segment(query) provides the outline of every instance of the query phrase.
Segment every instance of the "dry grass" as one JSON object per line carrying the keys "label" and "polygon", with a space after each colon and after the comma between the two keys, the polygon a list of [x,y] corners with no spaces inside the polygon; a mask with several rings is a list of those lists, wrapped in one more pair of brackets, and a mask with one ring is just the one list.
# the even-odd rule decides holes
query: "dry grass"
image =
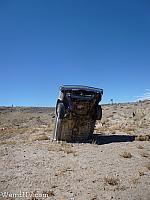
{"label": "dry grass", "polygon": [[75,157],[77,155],[75,150],[73,149],[72,145],[65,142],[60,142],[62,143],[55,143],[51,144],[48,148],[48,151],[56,151],[57,152],[62,151],[67,154],[73,154]]}
{"label": "dry grass", "polygon": [[50,132],[54,130],[54,122],[52,125],[52,121],[51,123],[48,123],[46,131],[50,131]]}
{"label": "dry grass", "polygon": [[141,145],[138,145],[137,148],[139,149],[143,149],[145,148]]}
{"label": "dry grass", "polygon": [[133,177],[132,176],[131,181],[133,184],[137,184],[139,180],[139,177]]}
{"label": "dry grass", "polygon": [[33,130],[32,128],[32,133],[37,133],[39,130],[39,128],[34,128]]}
{"label": "dry grass", "polygon": [[108,131],[114,133],[118,130],[121,130],[121,124],[118,123],[114,124],[110,124],[108,119],[108,122],[107,120],[105,121],[106,120],[102,121],[102,126],[98,126],[95,128],[96,132],[103,132]]}
{"label": "dry grass", "polygon": [[113,114],[111,114],[107,117],[110,118],[114,117],[113,116]]}
{"label": "dry grass", "polygon": [[133,155],[129,152],[125,152],[127,151],[123,152],[124,153],[120,154],[121,157],[126,158],[131,158],[132,156]]}
{"label": "dry grass", "polygon": [[107,128],[103,126],[101,127],[96,127],[95,130],[96,133],[99,133],[107,131]]}
{"label": "dry grass", "polygon": [[149,163],[144,166],[149,170],[150,170],[150,163]]}
{"label": "dry grass", "polygon": [[150,154],[146,152],[141,152],[140,155],[145,158],[149,158],[150,156]]}
{"label": "dry grass", "polygon": [[117,177],[111,176],[107,176],[105,177],[104,178],[105,184],[109,185],[114,186],[119,184],[119,179]]}
{"label": "dry grass", "polygon": [[16,128],[7,128],[0,130],[0,139],[8,139],[14,136],[16,133],[18,129]]}
{"label": "dry grass", "polygon": [[109,128],[109,131],[113,131],[114,133],[114,131],[122,129],[121,128],[121,124],[113,124],[115,125],[111,125]]}
{"label": "dry grass", "polygon": [[146,174],[142,171],[139,171],[139,176],[144,176]]}
{"label": "dry grass", "polygon": [[97,196],[95,196],[90,199],[91,200],[97,200]]}
{"label": "dry grass", "polygon": [[125,126],[124,131],[128,133],[129,132],[134,132],[135,130],[135,128],[133,127],[126,127]]}
{"label": "dry grass", "polygon": [[58,172],[55,173],[55,176],[64,176],[65,174],[66,173],[71,171],[75,171],[69,167],[67,167],[63,169],[58,171]]}
{"label": "dry grass", "polygon": [[149,135],[140,135],[136,137],[135,140],[138,141],[149,141],[150,137]]}
{"label": "dry grass", "polygon": [[45,135],[47,134],[41,134],[37,135],[31,135],[29,138],[30,143],[31,142],[36,141],[49,140],[49,138]]}
{"label": "dry grass", "polygon": [[8,140],[10,141],[5,140],[3,141],[2,142],[1,140],[0,145],[6,145],[4,144],[11,145],[16,145],[16,141],[13,140],[13,141]]}
{"label": "dry grass", "polygon": [[107,125],[109,125],[110,121],[108,118],[102,118],[101,122],[102,124],[102,126]]}
{"label": "dry grass", "polygon": [[64,153],[70,154],[71,153],[75,153],[75,151],[69,148],[65,148],[63,149]]}
{"label": "dry grass", "polygon": [[104,121],[106,120],[102,121],[102,126],[97,126],[96,129],[97,132],[108,131],[113,132],[111,133],[115,133],[117,131],[123,131],[127,133],[133,132],[135,131],[135,127],[131,125],[126,126],[122,123],[119,123],[111,124],[110,121]]}

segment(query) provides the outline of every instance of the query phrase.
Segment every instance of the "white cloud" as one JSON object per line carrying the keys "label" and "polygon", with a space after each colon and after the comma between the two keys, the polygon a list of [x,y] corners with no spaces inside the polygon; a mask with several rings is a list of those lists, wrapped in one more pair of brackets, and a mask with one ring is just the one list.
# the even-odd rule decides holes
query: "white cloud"
{"label": "white cloud", "polygon": [[150,92],[150,89],[144,89],[148,92]]}
{"label": "white cloud", "polygon": [[150,89],[145,89],[146,92],[142,94],[144,95],[138,96],[136,97],[136,101],[143,100],[150,100]]}

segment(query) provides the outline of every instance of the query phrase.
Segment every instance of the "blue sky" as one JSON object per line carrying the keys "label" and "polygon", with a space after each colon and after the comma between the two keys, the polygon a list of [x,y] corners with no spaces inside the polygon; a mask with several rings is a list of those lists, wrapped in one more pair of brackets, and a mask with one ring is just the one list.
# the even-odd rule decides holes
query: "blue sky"
{"label": "blue sky", "polygon": [[124,102],[136,100],[136,96],[140,96],[144,93],[145,89],[150,89],[150,1],[146,0],[105,0],[29,0],[1,0],[0,3],[0,97],[0,105],[37,106],[54,106],[58,93],[59,86],[62,84],[79,84],[99,87],[104,89],[104,94],[102,103],[110,102],[111,97],[116,102]]}

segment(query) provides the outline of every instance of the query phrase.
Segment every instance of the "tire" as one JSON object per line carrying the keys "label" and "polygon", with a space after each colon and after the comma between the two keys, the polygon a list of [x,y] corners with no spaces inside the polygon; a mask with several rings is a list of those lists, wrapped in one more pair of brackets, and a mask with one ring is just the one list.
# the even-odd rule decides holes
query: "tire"
{"label": "tire", "polygon": [[102,116],[102,110],[101,105],[98,105],[96,111],[96,120],[101,120]]}
{"label": "tire", "polygon": [[95,120],[92,122],[91,123],[90,133],[88,139],[92,139],[93,138],[93,134],[95,126]]}

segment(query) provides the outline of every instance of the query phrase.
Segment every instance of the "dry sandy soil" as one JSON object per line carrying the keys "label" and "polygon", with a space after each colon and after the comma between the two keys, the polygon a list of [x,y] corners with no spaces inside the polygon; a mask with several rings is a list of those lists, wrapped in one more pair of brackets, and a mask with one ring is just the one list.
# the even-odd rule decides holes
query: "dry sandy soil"
{"label": "dry sandy soil", "polygon": [[113,199],[128,200],[150,200],[150,143],[149,139],[150,131],[150,101],[143,101],[145,102],[127,104],[103,105],[103,118],[101,122],[97,120],[93,140],[86,143],[69,143],[61,142],[59,143],[52,141],[52,134],[54,126],[54,108],[48,108],[0,107],[0,156],[1,160],[0,165],[0,199],[15,199],[40,200],[44,199],[49,200],[108,200]]}

